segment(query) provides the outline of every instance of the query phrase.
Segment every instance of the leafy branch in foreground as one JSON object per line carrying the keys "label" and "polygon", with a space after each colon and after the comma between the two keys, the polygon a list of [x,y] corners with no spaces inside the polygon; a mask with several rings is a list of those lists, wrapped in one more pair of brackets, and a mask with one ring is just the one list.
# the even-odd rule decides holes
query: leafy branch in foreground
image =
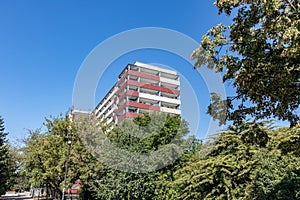
{"label": "leafy branch in foreground", "polygon": [[[259,119],[276,117],[281,120],[288,120],[292,126],[295,126],[299,120],[299,116],[298,112],[300,101],[300,25],[300,16],[299,12],[300,8],[298,1],[282,0],[257,1],[251,0],[232,1],[226,0],[216,0],[215,4],[218,8],[220,13],[224,13],[230,16],[235,9],[232,23],[228,26],[219,24],[211,28],[203,37],[199,48],[194,51],[190,58],[196,59],[195,69],[206,64],[209,68],[213,68],[218,72],[224,71],[223,81],[231,83],[236,90],[236,95],[225,100],[224,104],[228,105],[226,119],[240,122],[250,116]],[[209,110],[213,117],[219,117],[214,115],[214,109]]]}

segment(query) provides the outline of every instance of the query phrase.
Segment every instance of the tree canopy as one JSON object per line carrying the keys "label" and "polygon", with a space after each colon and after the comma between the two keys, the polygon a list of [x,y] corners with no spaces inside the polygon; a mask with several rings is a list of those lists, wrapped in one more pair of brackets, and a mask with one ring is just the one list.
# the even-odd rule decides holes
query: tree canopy
{"label": "tree canopy", "polygon": [[9,145],[7,140],[6,139],[7,133],[5,132],[4,121],[2,117],[0,115],[0,195],[5,194],[8,189],[12,189],[13,184],[13,180],[15,173],[16,168],[15,161],[13,158],[12,152],[10,150],[10,145]]}
{"label": "tree canopy", "polygon": [[[219,72],[223,72],[223,81],[232,84],[237,94],[223,101],[213,101],[213,103],[223,103],[227,108],[227,119],[240,122],[250,116],[258,119],[275,117],[281,120],[288,120],[293,127],[299,121],[299,117],[300,89],[300,6],[299,1],[291,0],[270,0],[266,1],[256,0],[216,0],[215,4],[218,8],[219,14],[224,13],[233,18],[231,25],[225,25],[221,23],[211,28],[203,37],[199,48],[194,51],[190,57],[197,60],[195,68],[205,64]],[[214,117],[219,117],[218,112],[218,106],[209,106],[209,113]]]}
{"label": "tree canopy", "polygon": [[[48,130],[44,133],[39,130],[31,131],[29,136],[25,142],[25,147],[23,148],[24,158],[24,167],[26,171],[26,174],[29,179],[30,184],[34,187],[39,188],[48,188],[54,193],[60,194],[62,192],[66,159],[67,155],[67,140],[71,139],[72,143],[71,143],[69,163],[67,178],[67,188],[78,179],[85,181],[92,177],[93,173],[98,166],[96,161],[80,141],[75,123],[71,122],[68,116],[65,117],[59,117],[51,119],[47,119],[45,124]],[[71,134],[71,138],[67,138],[68,134]],[[69,126],[71,126],[72,130],[68,130]]]}
{"label": "tree canopy", "polygon": [[[246,122],[235,125],[230,125],[228,129],[216,135],[207,142],[203,144],[193,137],[189,137],[187,123],[178,116],[149,115],[145,114],[132,120],[126,120],[109,131],[104,131],[108,128],[96,119],[87,119],[79,120],[75,123],[71,122],[66,118],[56,118],[47,121],[48,131],[44,133],[32,132],[26,143],[24,150],[25,170],[31,184],[37,187],[49,187],[60,192],[62,188],[63,174],[67,148],[65,138],[68,131],[67,126],[72,125],[72,133],[74,137],[72,142],[68,175],[68,185],[78,178],[82,180],[80,199],[203,199],[300,199],[300,159],[299,155],[300,141],[300,128],[299,124],[291,128],[274,128],[267,122]],[[149,161],[150,169],[157,169],[153,165],[167,164],[162,168],[144,173],[139,171],[125,171],[117,166],[121,165],[134,170],[140,167],[148,167],[144,162],[139,163],[138,157],[130,156],[130,162],[122,157],[123,155],[113,149],[107,149],[105,145],[106,140],[112,143],[119,149],[123,149],[134,155],[155,152],[175,139],[174,145],[182,144],[183,154],[169,165],[169,159],[175,159],[168,154],[162,154],[157,159],[158,163]],[[93,152],[93,148],[98,148],[114,160],[109,166]],[[155,127],[163,120],[163,126]],[[179,153],[175,147],[173,154]],[[88,148],[86,141],[93,146]],[[127,131],[134,130],[134,134]]]}
{"label": "tree canopy", "polygon": [[300,133],[298,124],[295,128],[282,128],[273,130],[261,123],[260,124],[247,122],[239,126],[233,126],[227,131],[223,132],[217,136],[191,159],[190,163],[175,173],[175,179],[172,184],[175,191],[174,199],[267,199],[288,199],[295,200],[300,198],[300,159],[299,154],[294,154],[296,147],[299,147],[299,141],[290,148],[284,145],[287,141],[293,144],[294,138],[298,138]]}
{"label": "tree canopy", "polygon": [[[146,114],[137,117],[132,120],[126,120],[108,132],[106,140],[108,140],[120,149],[125,150],[130,153],[124,156],[130,156],[130,162],[126,159],[121,158],[125,155],[102,149],[102,150],[116,161],[116,165],[104,165],[96,180],[91,181],[84,185],[84,198],[97,199],[164,199],[172,193],[171,187],[167,183],[175,178],[173,175],[175,171],[186,164],[186,162],[196,150],[200,148],[200,142],[193,137],[187,135],[189,132],[186,122],[178,116],[174,116],[162,114]],[[150,154],[169,144],[172,140],[174,146],[181,144],[184,151],[182,156],[177,157],[178,152],[178,148],[174,147],[171,155],[166,152],[161,151],[159,156],[154,157],[155,162],[152,161],[150,156],[146,163],[131,155]],[[140,166],[150,171],[139,170]],[[98,141],[94,137],[92,141]],[[128,168],[137,170],[127,170]],[[126,168],[117,166],[126,166]],[[104,160],[100,159],[100,162]]]}

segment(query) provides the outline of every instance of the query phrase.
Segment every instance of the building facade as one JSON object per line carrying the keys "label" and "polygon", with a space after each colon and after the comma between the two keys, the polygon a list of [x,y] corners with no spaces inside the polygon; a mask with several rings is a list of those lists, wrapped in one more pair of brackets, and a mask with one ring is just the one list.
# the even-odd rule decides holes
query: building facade
{"label": "building facade", "polygon": [[128,64],[120,74],[117,82],[105,96],[96,107],[92,113],[95,117],[103,119],[106,124],[118,124],[126,118],[133,118],[140,114],[153,111],[161,112],[178,115],[181,115],[180,104],[181,104],[180,97],[180,78],[176,71],[171,70],[152,65],[137,62],[133,64]]}

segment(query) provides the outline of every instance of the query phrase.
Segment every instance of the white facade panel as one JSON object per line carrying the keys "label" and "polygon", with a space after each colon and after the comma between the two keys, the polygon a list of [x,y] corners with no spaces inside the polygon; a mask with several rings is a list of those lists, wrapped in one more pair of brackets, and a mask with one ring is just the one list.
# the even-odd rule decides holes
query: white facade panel
{"label": "white facade panel", "polygon": [[113,107],[104,117],[105,118],[106,118],[112,114],[115,110]]}
{"label": "white facade panel", "polygon": [[102,106],[103,107],[105,108],[100,112],[100,115],[104,115],[102,114],[104,113],[108,110],[106,109],[110,109],[108,108],[114,104],[113,100],[110,101],[112,102],[110,102],[106,105],[104,106],[106,107]]}
{"label": "white facade panel", "polygon": [[134,65],[135,65],[149,69],[158,71],[167,73],[175,75],[177,75],[176,71],[166,69],[151,65],[138,62],[135,62]]}
{"label": "white facade panel", "polygon": [[148,94],[144,93],[139,93],[139,97],[144,98],[151,99],[164,102],[171,103],[176,105],[180,105],[181,102],[179,101],[181,100],[168,98],[167,97],[163,97],[155,95]]}
{"label": "white facade panel", "polygon": [[180,85],[180,81],[167,78],[163,77],[160,77],[160,81],[163,82],[175,85],[179,86]]}
{"label": "white facade panel", "polygon": [[113,121],[113,117],[112,117],[106,121],[106,124],[109,124]]}
{"label": "white facade panel", "polygon": [[112,100],[113,95],[114,96],[116,92],[116,88],[114,88],[111,93],[107,98],[107,99],[102,102],[98,109],[99,110],[101,110],[107,103],[111,98]]}
{"label": "white facade panel", "polygon": [[180,115],[181,114],[181,110],[169,108],[164,107],[160,107],[160,111],[163,112],[175,114]]}

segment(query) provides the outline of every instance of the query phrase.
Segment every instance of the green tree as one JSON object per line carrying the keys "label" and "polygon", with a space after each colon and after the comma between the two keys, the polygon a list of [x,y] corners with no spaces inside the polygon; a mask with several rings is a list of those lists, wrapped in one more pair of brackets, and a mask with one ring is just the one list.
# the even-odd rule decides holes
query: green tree
{"label": "green tree", "polygon": [[11,188],[17,191],[29,191],[30,189],[30,184],[26,175],[26,172],[24,166],[24,154],[22,153],[22,149],[21,147],[17,147],[10,144],[9,145],[9,149],[11,161],[11,164],[15,170],[13,176],[11,176],[11,182],[10,180],[11,186]]}
{"label": "green tree", "polygon": [[300,191],[300,173],[299,169],[300,159],[299,155],[295,155],[293,148],[287,151],[282,149],[284,143],[288,140],[284,138],[290,138],[289,142],[293,143],[293,137],[300,134],[299,125],[291,129],[287,128],[273,130],[264,126],[263,124],[251,123],[248,122],[238,126],[233,126],[227,131],[221,133],[210,143],[194,156],[190,163],[175,173],[175,179],[172,183],[176,195],[174,199],[259,199],[299,199]]}
{"label": "green tree", "polygon": [[299,45],[300,41],[300,6],[299,1],[291,0],[270,0],[266,1],[250,0],[231,1],[229,0],[216,0],[215,4],[218,8],[220,13],[224,13],[233,18],[230,25],[219,24],[211,28],[203,37],[199,48],[194,51],[190,58],[197,60],[195,68],[205,64],[219,72],[223,72],[223,81],[232,84],[236,91],[236,95],[228,98],[227,100],[214,99],[213,103],[225,106],[219,106],[211,104],[208,111],[215,118],[221,117],[218,115],[220,108],[227,106],[227,119],[237,122],[241,122],[249,116],[253,116],[258,119],[275,117],[281,120],[288,120],[292,126],[296,125],[299,120],[299,113],[296,113],[300,103],[300,49]]}
{"label": "green tree", "polygon": [[[300,198],[300,156],[295,151],[295,146],[299,145],[296,138],[299,138],[300,134],[299,128],[300,124],[299,124],[292,128],[280,128],[276,130],[269,132],[270,139],[269,143],[265,149],[261,149],[256,157],[260,160],[257,163],[256,169],[252,171],[252,180],[248,186],[248,199],[288,199],[295,200]],[[289,146],[285,145],[289,142]]]}
{"label": "green tree", "polygon": [[[152,113],[141,115],[133,120],[126,120],[107,133],[106,138],[119,149],[123,149],[130,153],[149,154],[159,150],[164,146],[172,142],[174,146],[171,147],[173,155],[161,151],[160,156],[155,157],[155,162],[151,162],[151,157],[144,162],[135,157],[130,157],[130,162],[122,158],[123,155],[116,151],[110,152],[108,147],[104,153],[117,162],[110,166],[104,166],[99,174],[97,181],[92,181],[84,185],[85,193],[91,195],[92,199],[166,199],[172,195],[171,187],[167,183],[173,179],[173,172],[185,165],[193,153],[201,147],[200,142],[193,137],[186,136],[189,132],[187,123],[178,116],[165,115],[165,114]],[[181,143],[184,152],[181,152],[177,146]],[[144,173],[139,171],[140,167],[148,169]],[[131,172],[127,172],[126,169],[136,169]],[[181,153],[183,154],[176,160],[173,160]],[[98,141],[93,136],[92,141]],[[121,168],[120,166],[127,166],[127,168]],[[117,170],[122,169],[126,171]]]}
{"label": "green tree", "polygon": [[[78,179],[85,181],[89,179],[95,167],[95,160],[81,142],[75,124],[70,121],[68,117],[58,117],[60,118],[47,119],[45,124],[48,129],[48,132],[43,133],[39,130],[30,132],[29,138],[25,142],[25,147],[23,148],[25,161],[24,167],[29,180],[33,187],[41,187],[48,188],[59,194],[62,192],[63,186],[65,168],[65,164],[67,157],[67,148],[68,134],[71,134],[71,148],[69,160],[67,179],[67,188]],[[70,125],[72,130],[68,130]]]}
{"label": "green tree", "polygon": [[0,195],[5,194],[5,193],[8,189],[12,189],[14,173],[15,173],[15,164],[10,151],[10,147],[6,139],[7,133],[5,132],[4,121],[2,117],[0,115]]}

